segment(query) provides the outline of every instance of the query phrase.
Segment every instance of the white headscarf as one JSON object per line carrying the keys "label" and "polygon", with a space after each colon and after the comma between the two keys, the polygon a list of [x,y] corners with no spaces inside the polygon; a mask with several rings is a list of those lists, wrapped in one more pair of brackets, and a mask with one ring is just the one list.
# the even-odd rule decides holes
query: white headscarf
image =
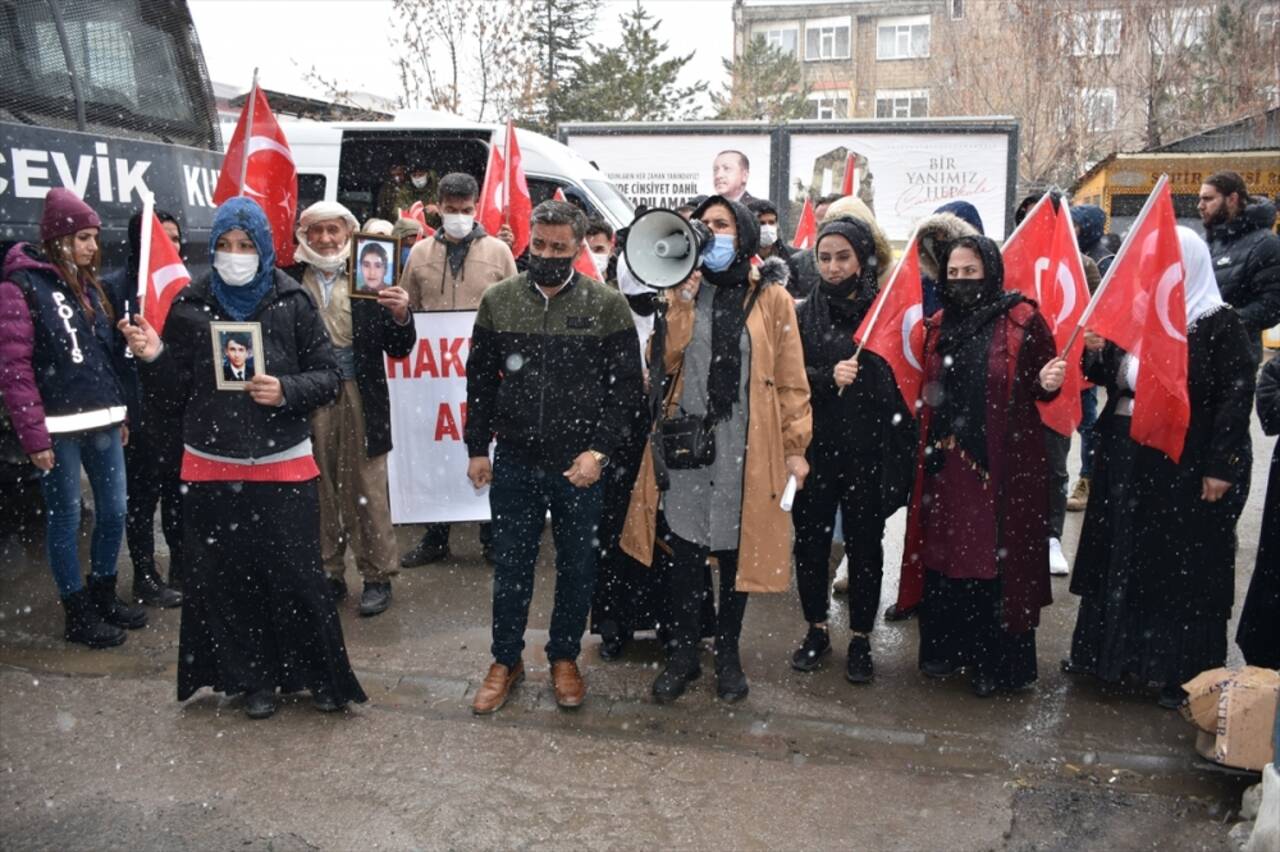
{"label": "white headscarf", "polygon": [[[1186,226],[1176,226],[1184,265],[1184,295],[1187,329],[1191,328],[1200,318],[1213,313],[1227,305],[1222,298],[1213,269],[1211,254],[1202,236]],[[1131,389],[1136,388],[1140,358],[1130,354],[1125,357],[1122,367],[1124,382]]]}
{"label": "white headscarf", "polygon": [[1202,317],[1218,310],[1226,304],[1222,298],[1213,270],[1212,258],[1204,238],[1186,226],[1177,226],[1185,270],[1185,291],[1186,319],[1188,328]]}
{"label": "white headscarf", "polygon": [[306,208],[299,217],[299,222],[295,232],[297,247],[295,257],[299,260],[315,267],[323,272],[332,273],[345,266],[350,255],[352,242],[349,238],[347,244],[337,253],[331,256],[321,255],[310,248],[306,238],[306,231],[312,225],[318,222],[333,219],[340,219],[344,221],[352,234],[359,230],[359,223],[355,216],[343,205],[336,202],[318,201]]}
{"label": "white headscarf", "polygon": [[392,236],[393,227],[392,223],[384,219],[378,218],[371,218],[364,223],[361,233],[374,234],[381,236]]}

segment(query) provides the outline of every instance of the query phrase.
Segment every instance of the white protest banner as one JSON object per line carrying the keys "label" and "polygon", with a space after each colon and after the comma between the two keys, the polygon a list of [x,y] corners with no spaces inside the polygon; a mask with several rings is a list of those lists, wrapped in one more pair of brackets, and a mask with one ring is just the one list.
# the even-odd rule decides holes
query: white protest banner
{"label": "white protest banner", "polygon": [[392,522],[397,524],[489,520],[488,489],[477,492],[466,477],[468,454],[462,437],[466,413],[466,365],[475,311],[414,313],[418,340],[413,352],[405,359],[387,359],[387,368],[394,448],[388,458],[388,472]]}

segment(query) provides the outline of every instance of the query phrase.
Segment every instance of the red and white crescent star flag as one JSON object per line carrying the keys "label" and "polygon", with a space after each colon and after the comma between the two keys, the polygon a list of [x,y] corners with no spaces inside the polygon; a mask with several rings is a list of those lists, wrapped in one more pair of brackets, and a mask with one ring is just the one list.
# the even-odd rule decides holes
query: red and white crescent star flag
{"label": "red and white crescent star flag", "polygon": [[[262,207],[271,225],[278,267],[292,266],[294,251],[294,226],[297,209],[297,172],[286,137],[271,111],[265,94],[255,85],[243,108],[227,150],[213,199],[217,206],[230,198],[243,195],[252,199]],[[242,189],[240,179],[245,156],[249,159]],[[247,127],[252,102],[252,132]]]}
{"label": "red and white crescent star flag", "polygon": [[903,255],[889,279],[876,298],[854,336],[867,349],[882,357],[891,368],[908,409],[914,415],[924,374],[922,365],[924,348],[923,297],[917,242],[914,238],[908,244]]}
{"label": "red and white crescent star flag", "polygon": [[1187,387],[1187,356],[1185,289],[1185,266],[1176,229],[1176,220],[1167,180],[1161,180],[1135,223],[1100,286],[1092,316],[1086,320],[1085,326],[1139,358],[1130,433],[1135,442],[1161,450],[1174,461],[1179,462],[1190,420],[1190,408]]}
{"label": "red and white crescent star flag", "polygon": [[505,163],[497,145],[491,144],[489,160],[487,165],[477,211],[477,220],[489,235],[495,236],[503,223],[503,211],[505,207]]}
{"label": "red and white crescent star flag", "polygon": [[423,230],[422,234],[422,238],[434,236],[435,230],[428,225],[425,218],[425,207],[422,201],[415,201],[408,211],[397,209],[398,217],[413,219],[421,224]]}
{"label": "red and white crescent star flag", "polygon": [[846,197],[851,196],[856,194],[856,174],[857,170],[856,166],[857,154],[851,150],[847,156],[842,184],[841,195]]}
{"label": "red and white crescent star flag", "polygon": [[812,200],[806,197],[792,242],[793,249],[802,250],[814,248],[817,234],[816,219]]}
{"label": "red and white crescent star flag", "polygon": [[1066,377],[1059,395],[1052,401],[1038,403],[1043,424],[1068,438],[1083,419],[1079,393],[1086,385],[1079,365],[1082,339],[1078,336],[1070,354],[1062,352],[1089,300],[1089,293],[1070,215],[1066,207],[1059,205],[1056,209],[1047,197],[1036,205],[1005,245],[1002,254],[1005,264],[1005,289],[1019,291],[1037,301],[1041,313],[1053,334],[1057,350],[1067,361]]}
{"label": "red and white crescent star flag", "polygon": [[531,217],[533,207],[532,200],[522,165],[522,159],[518,145],[514,123],[508,120],[505,143],[506,169],[510,185],[506,198],[506,207],[504,211],[504,221],[510,225],[515,237],[512,252],[514,256],[519,257],[527,247],[530,239]]}
{"label": "red and white crescent star flag", "polygon": [[141,286],[146,289],[139,293],[143,316],[155,328],[157,333],[162,333],[169,309],[177,295],[191,280],[189,273],[159,219],[152,213],[150,225],[151,231],[148,257],[139,259],[141,263],[145,263],[141,278]]}

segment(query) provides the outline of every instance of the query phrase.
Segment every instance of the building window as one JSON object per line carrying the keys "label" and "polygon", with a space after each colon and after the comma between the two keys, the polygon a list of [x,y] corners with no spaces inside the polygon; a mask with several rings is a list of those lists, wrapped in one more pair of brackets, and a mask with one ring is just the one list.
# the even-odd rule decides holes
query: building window
{"label": "building window", "polygon": [[1119,9],[1088,12],[1077,12],[1067,18],[1067,31],[1064,38],[1073,55],[1078,57],[1089,56],[1115,55],[1119,53],[1122,28],[1122,15]]}
{"label": "building window", "polygon": [[1153,40],[1152,49],[1156,54],[1161,55],[1180,49],[1193,49],[1204,41],[1209,27],[1211,10],[1204,7],[1196,8],[1181,8],[1170,10],[1162,15],[1156,22],[1155,30],[1156,36]]}
{"label": "building window", "polygon": [[767,44],[771,47],[776,47],[786,54],[796,55],[798,46],[798,25],[784,25],[780,26],[774,26],[768,29],[758,29],[754,31],[754,36],[763,36]]}
{"label": "building window", "polygon": [[950,16],[952,20],[960,20],[964,18],[964,0],[950,0]]}
{"label": "building window", "polygon": [[885,60],[927,58],[930,54],[930,16],[918,16],[920,17],[880,19],[877,23],[877,60]]}
{"label": "building window", "polygon": [[848,17],[813,20],[806,22],[806,36],[805,61],[830,60],[846,60],[851,58],[851,23]]}
{"label": "building window", "polygon": [[882,119],[905,118],[922,118],[928,116],[929,102],[929,93],[927,89],[918,90],[876,90],[876,118]]}
{"label": "building window", "polygon": [[1114,88],[1081,89],[1081,102],[1085,128],[1089,132],[1102,132],[1114,130],[1117,122],[1116,92]]}
{"label": "building window", "polygon": [[849,101],[848,96],[816,93],[809,95],[807,105],[806,118],[815,119],[844,119],[849,117]]}

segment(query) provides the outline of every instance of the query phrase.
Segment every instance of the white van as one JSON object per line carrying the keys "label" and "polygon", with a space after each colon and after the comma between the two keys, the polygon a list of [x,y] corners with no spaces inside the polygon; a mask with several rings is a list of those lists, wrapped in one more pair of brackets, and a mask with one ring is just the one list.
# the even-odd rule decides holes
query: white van
{"label": "white van", "polygon": [[[469,172],[482,184],[491,146],[505,147],[505,125],[473,123],[453,115],[431,111],[401,111],[392,122],[282,122],[299,174],[299,210],[318,199],[335,200],[347,206],[362,222],[371,216],[378,194],[392,166],[424,165],[440,176],[453,171]],[[559,189],[569,198],[617,228],[628,226],[634,217],[634,206],[601,172],[580,155],[555,140],[530,131],[517,129],[517,140],[534,205],[549,198]]]}

